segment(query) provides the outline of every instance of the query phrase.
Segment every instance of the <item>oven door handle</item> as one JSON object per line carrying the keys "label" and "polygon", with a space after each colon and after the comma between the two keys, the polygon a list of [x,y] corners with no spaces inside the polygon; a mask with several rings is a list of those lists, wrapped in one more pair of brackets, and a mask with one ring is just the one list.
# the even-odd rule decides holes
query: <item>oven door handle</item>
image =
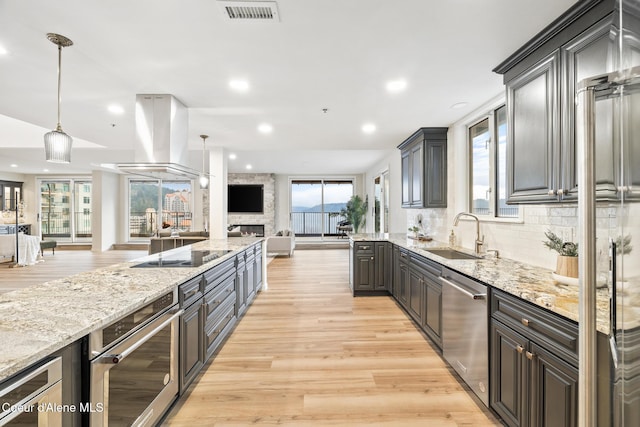
{"label": "oven door handle", "polygon": [[183,314],[184,310],[181,309],[176,312],[173,311],[168,313],[168,315],[173,314],[169,318],[165,320],[142,338],[138,340],[124,351],[117,354],[106,354],[100,357],[98,361],[102,363],[110,363],[115,364],[119,363],[127,357],[169,324]]}
{"label": "oven door handle", "polygon": [[482,300],[486,299],[487,294],[485,293],[474,294],[454,283],[448,280],[443,277],[440,277],[441,281],[445,284],[452,287],[470,298],[474,300]]}

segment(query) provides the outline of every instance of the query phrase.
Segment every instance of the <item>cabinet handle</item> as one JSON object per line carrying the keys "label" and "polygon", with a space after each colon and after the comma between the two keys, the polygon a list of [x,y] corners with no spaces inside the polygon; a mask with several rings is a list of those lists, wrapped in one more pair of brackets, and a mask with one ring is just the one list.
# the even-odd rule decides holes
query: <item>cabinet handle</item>
{"label": "cabinet handle", "polygon": [[370,246],[361,246],[360,249],[362,250],[366,250],[370,249]]}
{"label": "cabinet handle", "polygon": [[556,190],[552,189],[551,188],[548,192],[548,195],[551,196],[555,196],[556,194]]}
{"label": "cabinet handle", "polygon": [[528,351],[524,354],[526,354],[527,359],[532,360],[536,357],[536,354],[532,353]]}
{"label": "cabinet handle", "polygon": [[374,260],[374,257],[373,256],[369,259]]}
{"label": "cabinet handle", "polygon": [[521,322],[523,325],[528,327],[530,322],[528,319],[524,318],[523,319],[522,317]]}
{"label": "cabinet handle", "polygon": [[557,192],[558,196],[562,197],[564,193],[564,190],[562,189],[558,189]]}
{"label": "cabinet handle", "polygon": [[400,255],[402,258],[406,258],[408,256],[406,254],[402,253],[400,253]]}
{"label": "cabinet handle", "polygon": [[520,345],[519,344],[516,348],[516,351],[520,354],[522,354],[524,351],[524,347]]}

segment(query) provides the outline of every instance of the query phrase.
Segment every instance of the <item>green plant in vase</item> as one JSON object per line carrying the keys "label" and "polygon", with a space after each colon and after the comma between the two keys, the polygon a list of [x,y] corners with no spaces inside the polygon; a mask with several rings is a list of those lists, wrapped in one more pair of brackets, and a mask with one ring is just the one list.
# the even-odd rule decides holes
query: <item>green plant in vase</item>
{"label": "green plant in vase", "polygon": [[578,244],[570,241],[565,241],[560,237],[548,229],[545,233],[547,240],[543,242],[546,247],[558,253],[556,269],[555,273],[561,276],[577,278],[578,276]]}

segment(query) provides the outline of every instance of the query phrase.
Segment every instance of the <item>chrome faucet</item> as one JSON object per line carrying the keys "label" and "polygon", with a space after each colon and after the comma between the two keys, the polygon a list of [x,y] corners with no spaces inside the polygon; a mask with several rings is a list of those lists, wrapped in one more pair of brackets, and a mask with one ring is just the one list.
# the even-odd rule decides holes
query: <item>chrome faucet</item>
{"label": "chrome faucet", "polygon": [[475,219],[476,223],[476,229],[475,250],[475,254],[481,254],[484,243],[484,235],[480,239],[480,227],[479,218],[471,213],[461,212],[456,215],[453,226],[457,226],[461,216],[467,216]]}

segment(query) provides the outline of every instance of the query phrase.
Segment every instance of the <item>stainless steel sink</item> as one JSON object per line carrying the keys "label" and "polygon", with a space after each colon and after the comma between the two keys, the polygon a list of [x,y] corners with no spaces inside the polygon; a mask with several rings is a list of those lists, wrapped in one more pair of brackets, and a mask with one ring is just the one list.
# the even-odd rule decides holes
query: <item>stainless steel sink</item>
{"label": "stainless steel sink", "polygon": [[462,252],[449,248],[435,248],[433,249],[425,249],[426,251],[442,257],[448,259],[482,259],[482,257]]}

